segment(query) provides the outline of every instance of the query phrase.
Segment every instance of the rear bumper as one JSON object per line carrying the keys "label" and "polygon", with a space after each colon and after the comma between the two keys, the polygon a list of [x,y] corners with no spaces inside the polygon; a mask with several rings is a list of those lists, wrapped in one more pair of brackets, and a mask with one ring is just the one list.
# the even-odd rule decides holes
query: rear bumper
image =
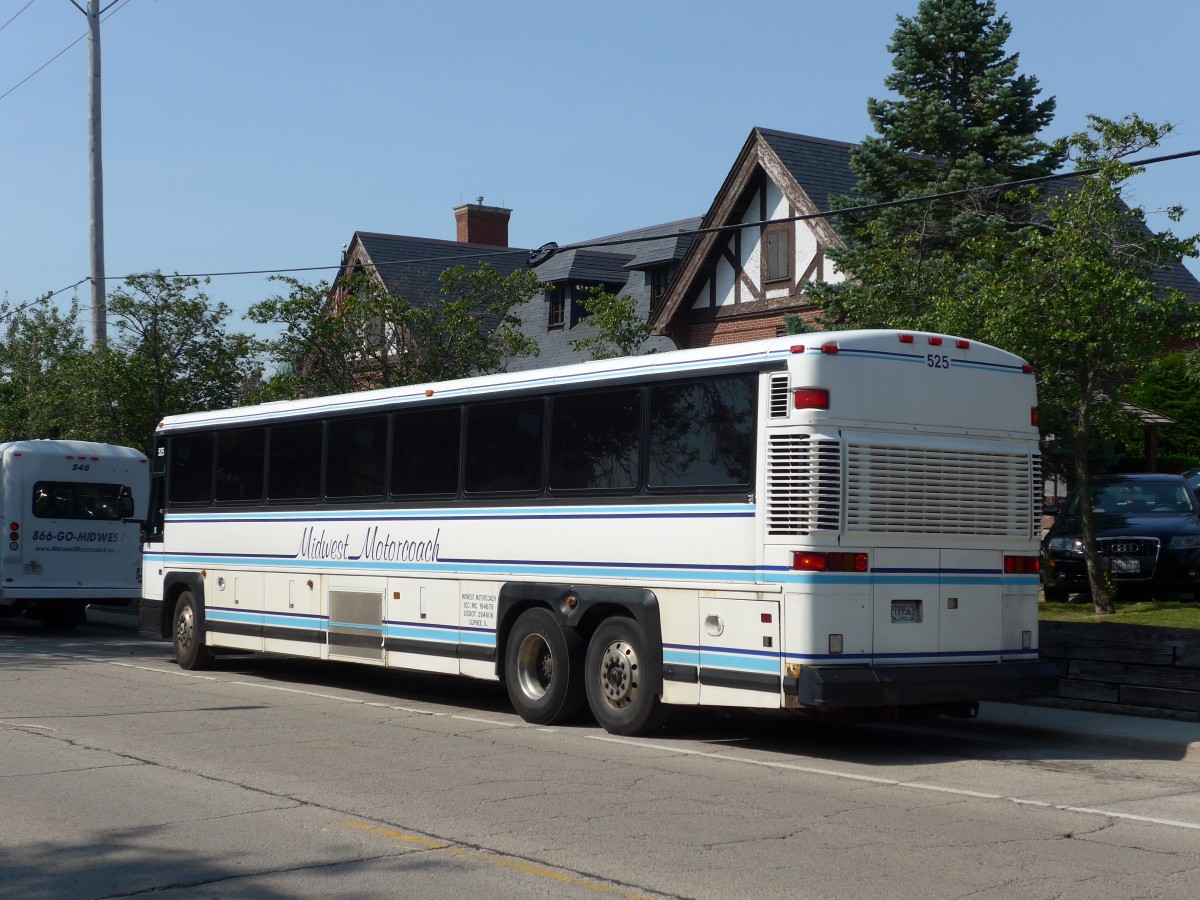
{"label": "rear bumper", "polygon": [[1054,663],[1039,660],[1018,662],[866,667],[838,666],[815,666],[803,668],[798,676],[784,679],[784,693],[795,697],[798,705],[827,708],[842,708],[921,705],[989,700],[1014,700],[1027,697],[1053,695],[1057,693],[1060,674]]}

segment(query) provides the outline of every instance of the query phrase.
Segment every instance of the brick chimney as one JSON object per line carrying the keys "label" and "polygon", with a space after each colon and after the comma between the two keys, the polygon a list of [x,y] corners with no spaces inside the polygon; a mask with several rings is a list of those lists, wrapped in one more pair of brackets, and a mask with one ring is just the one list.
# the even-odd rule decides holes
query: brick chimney
{"label": "brick chimney", "polygon": [[501,247],[508,247],[508,224],[512,210],[508,209],[483,205],[483,196],[476,197],[476,205],[467,204],[454,208],[457,227],[457,241]]}

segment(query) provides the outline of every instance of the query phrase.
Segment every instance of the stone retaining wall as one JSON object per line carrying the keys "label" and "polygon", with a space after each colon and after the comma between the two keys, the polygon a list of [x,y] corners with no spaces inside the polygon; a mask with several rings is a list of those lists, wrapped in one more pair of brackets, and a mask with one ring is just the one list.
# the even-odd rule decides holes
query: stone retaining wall
{"label": "stone retaining wall", "polygon": [[1042,657],[1055,662],[1063,676],[1058,698],[1035,701],[1041,705],[1196,721],[1200,720],[1200,631],[1131,625],[1052,622],[1040,622],[1040,649]]}

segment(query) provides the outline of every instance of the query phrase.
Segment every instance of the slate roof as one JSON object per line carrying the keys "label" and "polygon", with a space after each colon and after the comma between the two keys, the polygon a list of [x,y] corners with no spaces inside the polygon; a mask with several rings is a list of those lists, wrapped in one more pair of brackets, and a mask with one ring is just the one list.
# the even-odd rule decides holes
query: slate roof
{"label": "slate roof", "polygon": [[854,196],[857,181],[849,167],[851,150],[857,145],[848,143],[761,128],[754,129],[775,153],[795,180],[822,213],[829,211],[831,196]]}
{"label": "slate roof", "polygon": [[[650,288],[644,268],[681,259],[700,219],[695,217],[578,242],[612,244],[601,248],[564,250],[534,269],[542,283],[589,284],[621,285],[619,293],[632,295],[643,318],[649,315]],[[531,250],[371,232],[356,232],[351,246],[360,246],[390,293],[418,306],[442,300],[440,272],[457,264],[473,268],[486,261],[503,276],[525,266]],[[516,310],[523,331],[539,343],[540,355],[512,361],[510,368],[515,371],[585,360],[588,356],[571,349],[570,342],[590,336],[593,332],[585,319],[572,328],[547,330],[548,312],[546,298],[539,294]],[[669,339],[657,337],[648,340],[643,350],[669,351],[676,348]]]}

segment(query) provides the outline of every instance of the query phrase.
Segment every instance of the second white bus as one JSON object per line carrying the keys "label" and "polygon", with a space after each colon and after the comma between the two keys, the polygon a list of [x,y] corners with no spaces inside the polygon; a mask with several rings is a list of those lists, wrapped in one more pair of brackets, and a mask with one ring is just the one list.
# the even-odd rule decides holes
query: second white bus
{"label": "second white bus", "polygon": [[643,734],[674,704],[822,711],[967,710],[976,702],[1054,692],[1058,672],[1037,657],[1038,538],[1041,506],[1034,375],[1022,360],[995,348],[946,335],[850,330],[167,418],[158,432],[153,471],[166,513],[151,526],[141,624],[144,633],[173,640],[180,666],[202,668],[222,649],[257,650],[504,681],[515,710],[530,723],[563,722],[586,707],[610,733]]}
{"label": "second white bus", "polygon": [[0,443],[0,511],[5,529],[4,544],[0,551],[0,616],[9,617],[24,613],[51,627],[71,627],[83,621],[88,603],[124,606],[140,600],[142,562],[140,538],[147,511],[149,478],[147,457],[137,449],[93,442],[68,440],[26,440]]}

